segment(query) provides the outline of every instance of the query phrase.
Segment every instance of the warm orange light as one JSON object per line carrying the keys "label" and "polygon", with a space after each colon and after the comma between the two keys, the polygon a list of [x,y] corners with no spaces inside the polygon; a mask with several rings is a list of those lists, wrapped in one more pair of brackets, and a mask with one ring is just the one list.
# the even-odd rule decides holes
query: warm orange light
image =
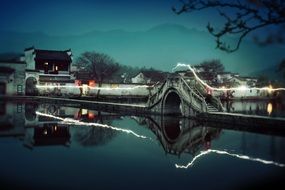
{"label": "warm orange light", "polygon": [[95,80],[89,80],[89,87],[95,87],[96,83]]}
{"label": "warm orange light", "polygon": [[82,84],[81,80],[75,80],[75,86],[81,86],[81,82]]}
{"label": "warm orange light", "polygon": [[88,119],[92,120],[93,119],[95,118],[95,114],[91,112],[88,112]]}

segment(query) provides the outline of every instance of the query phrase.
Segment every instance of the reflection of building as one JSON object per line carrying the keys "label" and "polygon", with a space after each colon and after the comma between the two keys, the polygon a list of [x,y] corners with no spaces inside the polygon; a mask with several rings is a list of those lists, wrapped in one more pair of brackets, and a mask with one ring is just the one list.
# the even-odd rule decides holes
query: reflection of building
{"label": "reflection of building", "polygon": [[19,61],[15,61],[11,60],[13,61],[0,61],[0,95],[23,95],[25,91],[25,83],[23,82],[25,79],[25,72],[26,66],[25,62]]}
{"label": "reflection of building", "polygon": [[24,136],[25,132],[24,128],[25,124],[24,109],[24,104],[19,102],[12,103],[0,102],[0,136]]}
{"label": "reflection of building", "polygon": [[43,127],[35,127],[34,129],[33,142],[33,146],[37,146],[54,145],[65,145],[65,146],[70,144],[70,138],[69,127],[67,126],[61,126],[56,123],[51,123],[49,124],[44,124]]}

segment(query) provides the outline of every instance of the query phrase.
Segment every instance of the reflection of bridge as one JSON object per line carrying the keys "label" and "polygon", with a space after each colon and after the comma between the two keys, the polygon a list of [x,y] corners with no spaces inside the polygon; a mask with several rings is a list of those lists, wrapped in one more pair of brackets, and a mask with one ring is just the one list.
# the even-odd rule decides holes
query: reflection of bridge
{"label": "reflection of bridge", "polygon": [[199,151],[203,149],[207,149],[211,147],[211,143],[212,139],[216,138],[219,136],[221,129],[214,128],[210,128],[197,123],[195,120],[191,120],[186,118],[170,117],[169,116],[163,117],[158,116],[154,117],[149,117],[145,119],[148,126],[158,138],[166,153],[174,154],[175,155],[179,155],[182,153],[189,153],[195,155]]}

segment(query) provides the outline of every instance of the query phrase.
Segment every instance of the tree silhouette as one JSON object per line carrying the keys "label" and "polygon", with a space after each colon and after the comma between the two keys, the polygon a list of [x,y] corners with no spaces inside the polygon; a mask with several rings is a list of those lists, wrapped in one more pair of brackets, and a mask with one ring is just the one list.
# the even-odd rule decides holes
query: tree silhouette
{"label": "tree silhouette", "polygon": [[204,61],[199,65],[203,66],[203,67],[205,71],[206,72],[214,74],[212,75],[217,75],[217,74],[225,71],[224,65],[222,64],[220,60],[216,59],[211,60]]}
{"label": "tree silhouette", "polygon": [[[241,43],[245,36],[252,32],[265,27],[272,26],[276,27],[273,32],[267,32],[266,37],[262,39],[255,36],[254,40],[260,44],[283,43],[285,42],[285,38],[284,34],[285,30],[285,0],[237,0],[233,1],[219,0],[178,0],[182,3],[177,7],[173,7],[173,11],[178,14],[187,12],[200,11],[206,9],[218,9],[220,16],[224,18],[225,20],[221,29],[214,28],[210,23],[207,26],[209,33],[215,37],[217,46],[215,47],[230,53],[235,51],[239,49]],[[238,37],[238,39],[233,48],[223,39],[227,35],[233,35]]]}
{"label": "tree silhouette", "polygon": [[102,53],[92,52],[86,52],[82,54],[77,58],[76,63],[77,67],[84,68],[86,68],[91,74],[92,78],[98,81],[99,85],[101,84],[103,80],[110,77],[119,69],[119,65],[114,59],[107,55]]}
{"label": "tree silhouette", "polygon": [[279,63],[278,70],[277,71],[282,73],[284,80],[285,78],[285,59],[284,59]]}

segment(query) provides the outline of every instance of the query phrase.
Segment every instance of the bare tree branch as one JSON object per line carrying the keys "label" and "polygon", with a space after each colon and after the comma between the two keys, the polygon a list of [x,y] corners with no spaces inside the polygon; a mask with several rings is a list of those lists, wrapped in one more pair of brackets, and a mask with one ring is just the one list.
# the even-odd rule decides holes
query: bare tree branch
{"label": "bare tree branch", "polygon": [[[227,52],[233,52],[239,49],[241,43],[244,38],[250,33],[264,27],[271,26],[279,26],[279,30],[274,34],[268,34],[268,37],[263,41],[256,37],[254,40],[260,44],[279,43],[283,43],[285,38],[284,31],[285,33],[285,1],[281,0],[238,0],[234,1],[216,0],[190,0],[186,1],[180,1],[180,6],[177,8],[173,7],[173,11],[177,14],[181,14],[187,12],[191,13],[191,12],[204,10],[205,9],[217,9],[221,17],[225,19],[224,25],[221,29],[217,29],[209,23],[207,27],[208,31],[212,35],[216,38],[217,48]],[[236,44],[232,47],[224,41],[224,37],[228,35],[233,35],[238,37]]]}

